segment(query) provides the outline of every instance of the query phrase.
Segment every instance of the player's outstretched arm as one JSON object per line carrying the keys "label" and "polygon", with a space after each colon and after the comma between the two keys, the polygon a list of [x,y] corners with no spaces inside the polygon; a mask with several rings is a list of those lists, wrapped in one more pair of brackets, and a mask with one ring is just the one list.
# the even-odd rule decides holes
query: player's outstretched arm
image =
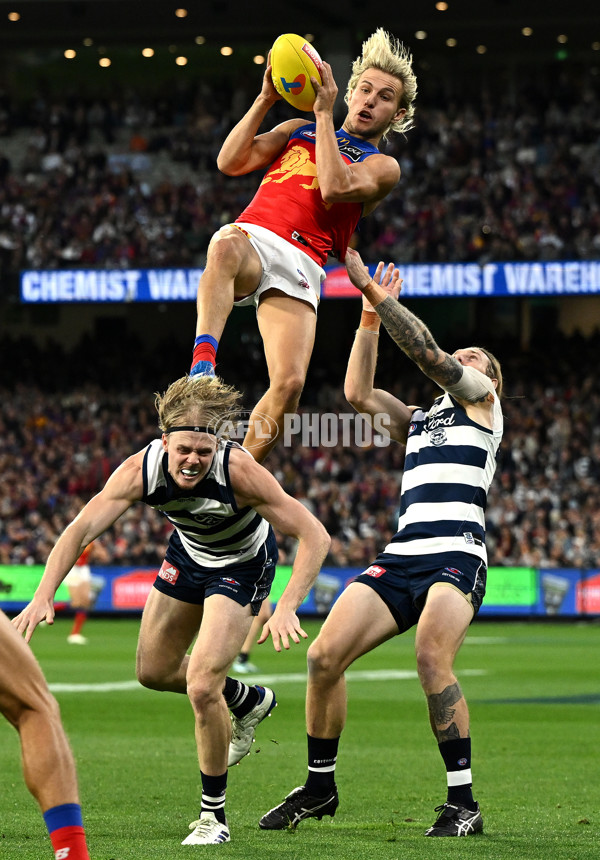
{"label": "player's outstretched arm", "polygon": [[54,618],[54,598],[56,591],[85,548],[116,521],[133,504],[141,498],[143,493],[142,471],[143,451],[127,459],[113,474],[99,494],[93,497],[60,536],[48,558],[43,576],[31,602],[12,621],[18,632],[25,635],[25,640],[29,642],[36,626],[43,620],[52,625]]}
{"label": "player's outstretched arm", "polygon": [[463,376],[463,368],[458,360],[441,349],[437,344],[425,323],[384,290],[382,286],[372,280],[357,252],[352,252],[346,263],[350,280],[370,303],[394,341],[420,368],[425,374],[443,388],[456,384]]}
{"label": "player's outstretched arm", "polygon": [[298,644],[301,638],[307,638],[307,634],[301,627],[296,611],[309,592],[316,579],[330,546],[330,537],[321,523],[300,503],[285,492],[270,472],[240,450],[233,450],[230,459],[230,475],[236,499],[240,506],[250,505],[279,532],[298,539],[298,546],[290,579],[259,639],[259,645],[271,635],[275,650],[289,649],[291,640]]}
{"label": "player's outstretched arm", "polygon": [[[366,416],[370,421],[386,428],[391,438],[402,443],[406,442],[408,428],[413,409],[383,389],[373,387],[377,361],[378,338],[381,320],[363,294],[360,325],[356,332],[348,363],[343,391],[348,401],[356,411]],[[374,280],[386,294],[396,300],[401,289],[401,282],[398,270],[390,263],[384,270],[384,265],[381,261],[377,267]],[[358,253],[349,248],[345,260],[350,277],[361,281],[370,276]]]}

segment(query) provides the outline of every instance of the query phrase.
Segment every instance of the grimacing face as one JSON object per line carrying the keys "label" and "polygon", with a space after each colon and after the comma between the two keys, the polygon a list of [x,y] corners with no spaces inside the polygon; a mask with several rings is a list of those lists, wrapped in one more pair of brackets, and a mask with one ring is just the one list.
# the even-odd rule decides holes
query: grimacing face
{"label": "grimacing face", "polygon": [[163,449],[169,454],[169,473],[179,488],[192,490],[205,477],[208,472],[217,449],[217,439],[211,434],[185,430],[162,435]]}
{"label": "grimacing face", "polygon": [[[472,366],[488,377],[489,358],[479,349],[475,347],[470,347],[457,350],[453,353],[453,357],[457,359],[462,366]],[[492,380],[497,388],[498,380],[494,378]]]}

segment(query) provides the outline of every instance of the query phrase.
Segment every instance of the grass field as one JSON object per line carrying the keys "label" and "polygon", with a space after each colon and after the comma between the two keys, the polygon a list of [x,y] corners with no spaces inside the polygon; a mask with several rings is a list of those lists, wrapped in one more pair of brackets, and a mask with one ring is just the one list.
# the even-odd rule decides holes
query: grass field
{"label": "grass field", "polygon": [[[190,821],[197,817],[200,793],[191,708],[185,696],[147,691],[134,683],[134,659],[138,621],[91,619],[85,631],[91,642],[85,647],[67,646],[68,620],[37,631],[32,644],[57,697],[78,763],[85,822],[93,860],[169,860],[209,851],[231,859],[340,860],[435,860],[442,857],[481,860],[597,860],[600,856],[600,629],[599,624],[501,623],[482,621],[473,625],[457,662],[458,674],[471,708],[474,788],[484,816],[485,834],[465,840],[424,839],[423,833],[436,817],[433,808],[445,800],[445,772],[429,728],[423,696],[414,672],[413,639],[411,633],[390,642],[355,665],[349,673],[349,721],[341,742],[337,773],[341,804],[335,819],[304,822],[296,832],[262,832],[257,825],[259,817],[305,779],[304,679],[306,643],[280,655],[263,645],[252,656],[264,672],[255,677],[276,689],[279,706],[258,730],[253,752],[229,773],[227,808],[232,840],[228,845],[203,847],[180,846]],[[41,816],[23,784],[16,732],[4,721],[0,725],[0,857],[41,860],[53,856]],[[305,624],[311,638],[317,633],[318,622]]]}

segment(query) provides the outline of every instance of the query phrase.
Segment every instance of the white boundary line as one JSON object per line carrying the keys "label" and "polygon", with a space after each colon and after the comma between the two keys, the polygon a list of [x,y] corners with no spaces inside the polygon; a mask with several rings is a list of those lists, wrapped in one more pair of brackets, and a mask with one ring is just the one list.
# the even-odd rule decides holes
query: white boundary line
{"label": "white boundary line", "polygon": [[[74,693],[93,692],[97,693],[110,692],[121,692],[146,689],[133,679],[132,681],[110,682],[92,684],[88,683],[54,683],[49,685],[52,693]],[[346,673],[347,680],[351,682],[358,681],[417,680],[418,676],[416,670],[366,670],[364,671],[351,671]],[[264,674],[258,673],[241,676],[231,673],[235,677],[253,684],[259,682],[264,684],[299,683],[306,683],[306,673],[298,673]],[[485,670],[476,669],[466,669],[458,673],[462,676],[479,676],[487,674]]]}

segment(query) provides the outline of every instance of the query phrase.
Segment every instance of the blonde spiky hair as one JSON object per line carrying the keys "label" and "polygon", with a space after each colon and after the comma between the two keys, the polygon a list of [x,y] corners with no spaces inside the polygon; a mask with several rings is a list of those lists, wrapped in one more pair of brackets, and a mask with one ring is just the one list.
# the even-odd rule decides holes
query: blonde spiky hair
{"label": "blonde spiky hair", "polygon": [[390,131],[397,132],[405,132],[413,126],[413,118],[415,110],[414,102],[417,94],[417,80],[412,68],[413,58],[411,54],[402,42],[398,40],[382,28],[378,28],[367,40],[363,42],[361,55],[353,62],[351,76],[349,80],[345,98],[347,105],[352,92],[356,87],[361,74],[371,68],[376,68],[399,79],[403,84],[399,108],[404,108],[407,112],[398,120],[391,123],[384,133],[385,138]]}

